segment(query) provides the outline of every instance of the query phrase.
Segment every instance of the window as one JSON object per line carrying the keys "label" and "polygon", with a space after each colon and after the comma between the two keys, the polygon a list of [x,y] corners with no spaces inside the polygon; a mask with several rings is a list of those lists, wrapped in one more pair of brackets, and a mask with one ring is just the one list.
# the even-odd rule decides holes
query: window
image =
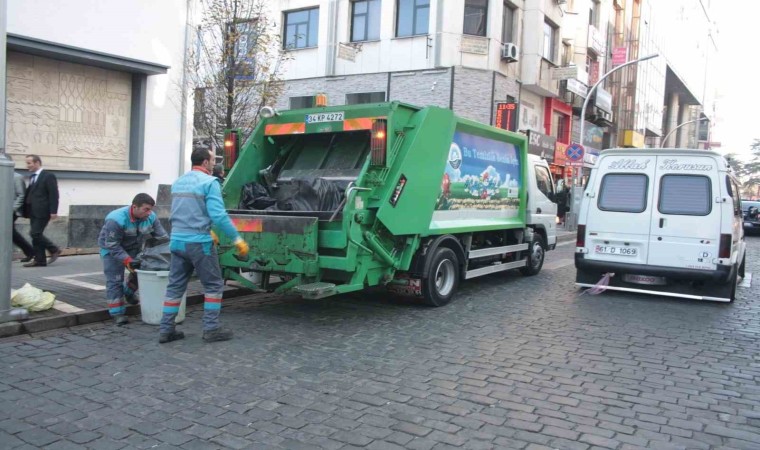
{"label": "window", "polygon": [[704,176],[694,175],[664,175],[660,181],[659,211],[663,214],[704,216],[711,212],[711,193],[710,178]]}
{"label": "window", "polygon": [[551,125],[551,135],[559,140],[560,142],[564,142],[565,138],[568,133],[567,127],[569,122],[568,117],[564,114],[555,111],[552,113],[553,119]]}
{"label": "window", "polygon": [[464,27],[463,32],[464,34],[480,36],[486,36],[487,14],[488,4],[488,0],[465,0],[464,19]]}
{"label": "window", "polygon": [[352,2],[351,42],[374,40],[379,39],[380,33],[380,0],[359,0]]}
{"label": "window", "polygon": [[385,101],[385,91],[379,92],[357,93],[346,94],[346,104],[348,105],[370,103],[379,103]]}
{"label": "window", "polygon": [[290,109],[295,109],[310,108],[314,106],[314,96],[299,96],[297,97],[290,97]]}
{"label": "window", "polygon": [[742,212],[740,196],[740,189],[738,185],[735,181],[731,180],[727,176],[727,182],[729,189],[729,193],[732,197],[734,208],[734,215],[740,217],[742,216]]}
{"label": "window", "polygon": [[557,29],[554,25],[549,22],[545,22],[544,25],[543,50],[542,57],[552,62],[556,61],[555,60],[556,46],[556,37]]}
{"label": "window", "polygon": [[502,43],[515,43],[514,30],[514,26],[515,8],[507,3],[504,3],[503,15],[502,19],[503,23],[502,38]]}
{"label": "window", "polygon": [[551,199],[554,192],[553,185],[551,179],[551,175],[546,167],[535,166],[535,173],[538,190]]}
{"label": "window", "polygon": [[287,12],[285,14],[285,25],[284,48],[289,49],[317,47],[318,37],[319,8],[313,8],[304,10]]}
{"label": "window", "polygon": [[397,0],[396,31],[396,36],[400,37],[427,34],[429,21],[429,10],[430,0]]}
{"label": "window", "polygon": [[600,6],[600,2],[596,0],[592,0],[590,5],[589,14],[589,25],[599,29]]}
{"label": "window", "polygon": [[635,213],[640,213],[646,210],[647,206],[647,201],[648,177],[643,174],[606,174],[602,180],[598,204],[599,209],[605,211]]}

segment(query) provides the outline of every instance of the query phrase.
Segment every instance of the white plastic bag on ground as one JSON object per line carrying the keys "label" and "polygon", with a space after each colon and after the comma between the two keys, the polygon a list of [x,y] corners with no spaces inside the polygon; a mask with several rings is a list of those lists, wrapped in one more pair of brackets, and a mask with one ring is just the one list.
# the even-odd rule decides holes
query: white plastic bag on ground
{"label": "white plastic bag on ground", "polygon": [[55,300],[55,295],[49,292],[45,292],[26,283],[23,287],[18,290],[11,292],[11,306],[16,307],[25,308],[30,311],[33,312],[45,311],[53,307]]}

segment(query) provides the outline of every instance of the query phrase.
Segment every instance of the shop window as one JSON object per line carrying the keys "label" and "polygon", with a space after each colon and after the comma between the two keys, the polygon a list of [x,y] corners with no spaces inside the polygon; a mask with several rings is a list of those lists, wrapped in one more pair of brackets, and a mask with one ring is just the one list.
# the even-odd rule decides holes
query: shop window
{"label": "shop window", "polygon": [[285,49],[294,49],[316,47],[318,42],[318,34],[319,8],[312,8],[303,10],[286,12],[284,14],[285,32],[283,45]]}
{"label": "shop window", "polygon": [[464,34],[480,36],[486,36],[488,0],[465,0],[464,19]]}
{"label": "shop window", "polygon": [[351,42],[355,42],[373,40],[378,40],[380,36],[380,0],[358,0],[352,2]]}
{"label": "shop window", "polygon": [[396,36],[401,37],[417,35],[423,35],[428,33],[429,21],[430,0],[397,0],[396,7]]}

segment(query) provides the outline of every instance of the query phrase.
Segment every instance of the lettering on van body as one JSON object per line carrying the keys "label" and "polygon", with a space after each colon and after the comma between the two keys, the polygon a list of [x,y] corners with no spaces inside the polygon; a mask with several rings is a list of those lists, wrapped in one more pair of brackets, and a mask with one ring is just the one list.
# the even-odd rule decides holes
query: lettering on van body
{"label": "lettering on van body", "polygon": [[659,170],[682,171],[709,171],[713,169],[713,166],[709,164],[701,164],[687,163],[679,164],[677,159],[665,159],[659,168]]}
{"label": "lettering on van body", "polygon": [[610,162],[608,168],[616,170],[645,170],[651,160],[649,159],[643,161],[635,159],[621,159]]}

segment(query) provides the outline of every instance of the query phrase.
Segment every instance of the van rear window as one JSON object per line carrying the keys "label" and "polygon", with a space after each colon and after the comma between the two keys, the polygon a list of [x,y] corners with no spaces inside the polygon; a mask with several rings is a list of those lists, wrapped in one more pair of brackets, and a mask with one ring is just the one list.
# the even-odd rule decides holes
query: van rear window
{"label": "van rear window", "polygon": [[660,181],[659,210],[662,214],[681,215],[692,215],[701,216],[708,215],[711,211],[711,179],[705,176],[695,175],[664,175]]}
{"label": "van rear window", "polygon": [[606,211],[618,212],[639,213],[645,211],[647,207],[647,197],[648,177],[644,174],[606,174],[602,180],[598,203],[598,209]]}

